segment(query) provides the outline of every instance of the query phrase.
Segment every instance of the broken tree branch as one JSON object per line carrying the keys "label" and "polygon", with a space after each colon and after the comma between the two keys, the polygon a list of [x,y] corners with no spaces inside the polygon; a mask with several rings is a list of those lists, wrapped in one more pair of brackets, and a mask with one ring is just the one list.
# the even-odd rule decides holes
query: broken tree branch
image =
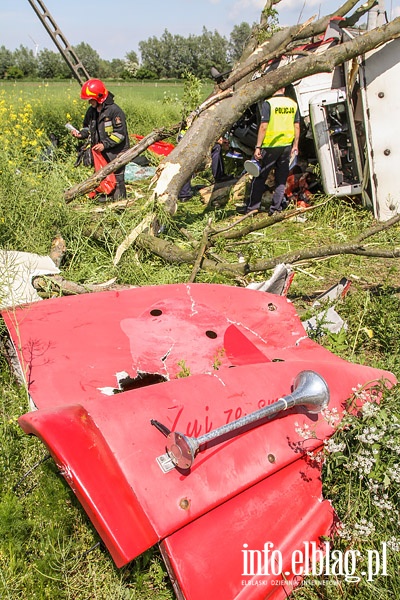
{"label": "broken tree branch", "polygon": [[63,259],[67,248],[64,240],[59,233],[52,241],[51,248],[49,254],[50,257],[57,268],[60,268]]}
{"label": "broken tree branch", "polygon": [[146,136],[137,144],[130,148],[113,160],[109,162],[106,166],[96,172],[85,181],[74,186],[64,192],[64,199],[67,204],[78,196],[83,195],[95,189],[106,176],[127,164],[142,153],[155,142],[168,138],[176,134],[179,130],[181,124],[176,124],[167,129],[163,129],[155,130]]}
{"label": "broken tree branch", "polygon": [[32,284],[35,289],[43,295],[47,297],[53,297],[55,294],[60,295],[74,295],[94,292],[107,291],[113,289],[128,289],[136,286],[127,286],[116,284],[116,279],[115,278],[101,284],[78,284],[75,282],[67,280],[59,275],[48,275],[46,276],[40,276],[32,278]]}
{"label": "broken tree branch", "polygon": [[[213,231],[211,235],[226,239],[238,239],[255,231],[257,231],[273,225],[279,222],[290,219],[304,213],[305,212],[314,210],[326,204],[329,200],[328,198],[327,200],[306,208],[298,208],[277,213],[271,217],[266,215],[259,218],[248,221],[245,227],[232,231],[232,228],[241,222],[243,218],[238,219],[231,227]],[[255,215],[257,211],[246,214],[246,217]]]}
{"label": "broken tree branch", "polygon": [[150,228],[153,221],[153,215],[149,214],[142,220],[138,226],[134,228],[118,247],[116,254],[113,261],[113,265],[116,266],[119,262],[123,254],[134,242],[137,239],[138,235]]}
{"label": "broken tree branch", "polygon": [[193,283],[195,280],[197,274],[200,269],[203,256],[209,244],[209,234],[211,226],[212,219],[210,218],[203,232],[202,239],[199,248],[198,254],[195,261],[191,275],[189,279],[189,283]]}
{"label": "broken tree branch", "polygon": [[399,214],[383,222],[381,222],[369,228],[363,232],[358,236],[355,239],[356,242],[360,242],[380,232],[388,229],[400,221],[400,214]]}
{"label": "broken tree branch", "polygon": [[241,62],[232,73],[229,78],[219,84],[219,89],[224,90],[232,87],[240,81],[245,79],[264,64],[283,55],[294,43],[298,43],[302,40],[308,40],[323,33],[326,29],[332,17],[337,16],[344,17],[357,4],[358,0],[350,0],[346,2],[333,13],[325,16],[317,20],[310,19],[305,23],[283,28],[275,33],[272,37],[262,44],[258,46],[246,60]]}
{"label": "broken tree branch", "polygon": [[[295,264],[302,261],[317,259],[343,254],[348,254],[389,259],[400,257],[400,248],[389,249],[380,247],[368,248],[363,244],[363,240],[391,227],[400,220],[399,215],[389,221],[369,228],[349,242],[341,244],[331,244],[298,250],[266,259],[262,259],[252,263],[230,263],[211,260],[203,256],[204,234],[197,251],[193,250],[189,251],[180,248],[171,242],[144,234],[138,235],[135,242],[137,246],[151,252],[169,262],[183,264],[194,264],[200,255],[202,257],[201,266],[204,270],[221,274],[230,277],[244,276],[250,273],[261,273],[272,269],[278,264]],[[268,217],[259,221],[265,225],[277,223],[278,219]],[[291,211],[292,215],[310,209],[303,209],[296,211]],[[208,243],[211,239],[210,232],[207,232]]]}
{"label": "broken tree branch", "polygon": [[363,4],[355,10],[354,14],[345,18],[340,26],[348,28],[354,26],[360,19],[362,17],[370,11],[374,7],[378,4],[378,0],[369,0]]}

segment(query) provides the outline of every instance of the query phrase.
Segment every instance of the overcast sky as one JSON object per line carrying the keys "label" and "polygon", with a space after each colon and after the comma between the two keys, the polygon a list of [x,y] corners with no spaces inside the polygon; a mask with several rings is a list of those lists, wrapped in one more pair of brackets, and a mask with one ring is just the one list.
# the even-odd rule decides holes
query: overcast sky
{"label": "overcast sky", "polygon": [[[91,2],[80,0],[45,0],[44,4],[69,44],[74,46],[81,42],[85,42],[95,49],[103,59],[122,58],[131,50],[138,51],[138,42],[153,36],[160,37],[166,28],[170,33],[186,36],[190,34],[201,35],[203,26],[212,31],[217,30],[220,34],[228,38],[234,26],[244,21],[249,23],[258,22],[261,10],[265,4],[265,0],[98,0]],[[27,0],[0,0],[0,45],[12,51],[21,45],[29,47],[33,50],[46,48],[56,51],[57,49]],[[278,6],[280,25],[289,25],[302,22],[313,15],[329,14],[342,4],[344,0],[282,0]],[[400,0],[386,0],[385,5],[389,19],[400,15]]]}

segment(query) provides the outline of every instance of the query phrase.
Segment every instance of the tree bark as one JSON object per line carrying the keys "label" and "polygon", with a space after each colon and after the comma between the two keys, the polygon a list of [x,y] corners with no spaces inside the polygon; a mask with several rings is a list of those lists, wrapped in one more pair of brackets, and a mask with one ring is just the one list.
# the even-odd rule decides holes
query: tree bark
{"label": "tree bark", "polygon": [[[218,86],[219,90],[224,90],[229,88],[245,79],[261,66],[271,60],[278,58],[287,52],[291,52],[300,41],[315,37],[325,32],[330,20],[334,16],[343,17],[357,4],[358,0],[349,0],[340,7],[334,12],[317,20],[311,19],[305,23],[281,29],[277,32],[269,39],[257,48],[257,44],[255,39],[257,32],[265,27],[265,23],[261,18],[261,24],[256,28],[249,45],[254,49],[250,55],[247,48],[244,53],[241,61],[232,72],[229,78]],[[354,14],[343,22],[344,27],[352,25],[374,5],[376,4],[376,0],[369,0],[363,6],[356,10]],[[280,0],[277,2],[266,2],[266,9],[267,5],[279,3]]]}

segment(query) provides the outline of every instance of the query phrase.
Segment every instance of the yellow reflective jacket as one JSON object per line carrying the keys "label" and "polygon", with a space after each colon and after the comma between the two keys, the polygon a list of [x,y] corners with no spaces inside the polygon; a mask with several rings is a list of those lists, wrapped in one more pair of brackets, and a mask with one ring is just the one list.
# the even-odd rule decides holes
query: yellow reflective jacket
{"label": "yellow reflective jacket", "polygon": [[264,139],[262,143],[262,147],[278,147],[291,145],[294,139],[294,125],[297,108],[297,103],[285,96],[275,96],[268,99],[270,106],[270,118]]}

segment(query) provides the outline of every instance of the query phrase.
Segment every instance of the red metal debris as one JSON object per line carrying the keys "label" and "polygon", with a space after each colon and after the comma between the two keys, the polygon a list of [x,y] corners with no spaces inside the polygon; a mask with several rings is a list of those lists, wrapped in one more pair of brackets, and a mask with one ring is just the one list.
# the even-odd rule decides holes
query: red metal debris
{"label": "red metal debris", "polygon": [[[122,566],[159,541],[178,596],[189,599],[284,598],[302,579],[289,565],[293,552],[330,534],[336,517],[330,503],[322,500],[320,467],[308,459],[306,452],[317,451],[332,432],[355,388],[384,379],[389,387],[396,381],[392,373],[346,362],[309,339],[290,301],[280,296],[236,287],[201,284],[181,284],[130,289],[54,299],[2,313],[18,352],[36,410],[18,419],[23,430],[42,439],[107,546],[117,566]],[[170,430],[197,437],[290,394],[295,377],[303,370],[313,370],[324,378],[330,390],[330,406],[317,415],[298,406],[203,449],[188,472],[173,468],[165,452],[165,438],[150,422],[156,419]],[[250,573],[246,549],[262,550],[265,544],[280,552],[282,573]],[[274,585],[275,580],[284,578],[288,585]],[[300,431],[308,428],[310,435],[306,441]]]}
{"label": "red metal debris", "polygon": [[[174,145],[170,143],[161,140],[151,144],[148,148],[149,150],[159,155],[166,156],[170,154],[174,148]],[[139,141],[143,139],[144,136],[143,136],[136,134],[132,134],[132,137]]]}

